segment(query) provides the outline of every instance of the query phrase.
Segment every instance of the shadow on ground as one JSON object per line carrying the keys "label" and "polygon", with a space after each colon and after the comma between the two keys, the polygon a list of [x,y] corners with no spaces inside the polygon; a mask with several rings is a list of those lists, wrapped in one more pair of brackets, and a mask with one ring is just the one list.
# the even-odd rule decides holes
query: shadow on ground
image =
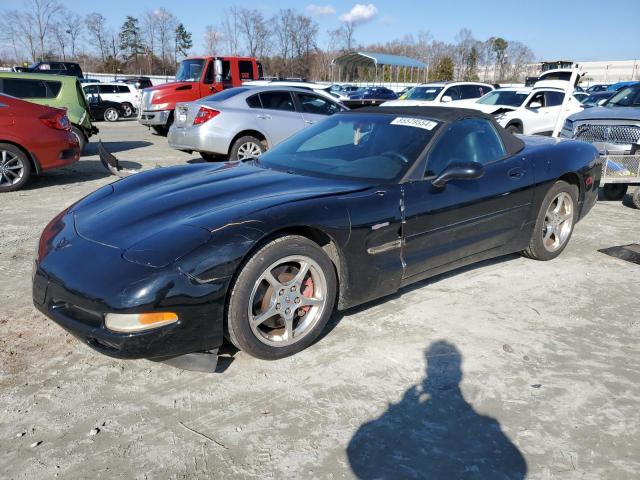
{"label": "shadow on ground", "polygon": [[[29,190],[56,185],[65,185],[94,180],[106,177],[112,177],[114,182],[117,178],[107,171],[99,160],[89,160],[81,159],[80,161],[68,167],[45,172],[38,176],[32,178],[23,190]],[[121,166],[128,169],[139,169],[143,167],[140,163],[128,161],[120,161]]]}
{"label": "shadow on ground", "polygon": [[393,404],[378,418],[361,426],[351,440],[347,449],[350,466],[359,479],[371,479],[424,478],[431,479],[502,479],[517,480],[526,478],[527,463],[519,450],[502,431],[500,425],[494,418],[478,414],[464,398],[460,389],[462,377],[461,364],[462,356],[454,345],[445,341],[436,341],[425,351],[426,365],[426,376],[421,385],[415,385],[408,389],[400,402]]}
{"label": "shadow on ground", "polygon": [[[153,145],[151,142],[145,141],[115,141],[107,142],[103,141],[102,143],[108,152],[114,153],[132,150],[147,147]],[[98,154],[98,140],[87,143],[82,156],[84,157]]]}

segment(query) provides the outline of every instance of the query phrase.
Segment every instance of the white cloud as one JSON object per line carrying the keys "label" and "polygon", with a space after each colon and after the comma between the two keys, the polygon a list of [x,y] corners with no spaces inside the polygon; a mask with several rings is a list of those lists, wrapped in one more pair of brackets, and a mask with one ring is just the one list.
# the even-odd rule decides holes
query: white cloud
{"label": "white cloud", "polygon": [[336,13],[335,7],[329,5],[323,5],[310,4],[304,9],[311,15],[317,16],[332,15]]}
{"label": "white cloud", "polygon": [[349,12],[342,15],[339,18],[341,21],[349,23],[361,23],[369,21],[379,12],[375,5],[370,3],[366,5],[364,4],[356,4]]}

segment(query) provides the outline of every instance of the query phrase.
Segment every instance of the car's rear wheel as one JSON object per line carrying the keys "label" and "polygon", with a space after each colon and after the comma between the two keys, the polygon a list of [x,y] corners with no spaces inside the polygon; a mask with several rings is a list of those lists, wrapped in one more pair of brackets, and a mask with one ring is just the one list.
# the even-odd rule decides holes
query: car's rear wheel
{"label": "car's rear wheel", "polygon": [[71,131],[74,136],[75,136],[77,141],[78,141],[80,153],[82,154],[84,150],[87,140],[84,134],[81,129],[74,125],[71,126]]}
{"label": "car's rear wheel", "polygon": [[233,286],[229,300],[227,316],[228,337],[235,346],[255,357],[270,360],[278,359],[297,353],[312,344],[321,333],[332,313],[335,301],[337,284],[334,266],[329,258],[317,244],[303,236],[289,235],[272,240],[255,253],[243,266]]}
{"label": "car's rear wheel", "polygon": [[112,107],[110,107],[105,110],[104,114],[104,118],[106,121],[113,122],[117,121],[119,119],[120,115],[117,109]]}
{"label": "car's rear wheel", "polygon": [[627,192],[628,188],[627,184],[617,184],[613,183],[604,185],[603,189],[603,193],[606,200],[615,201],[619,201],[623,199]]}
{"label": "car's rear wheel", "polygon": [[14,145],[5,143],[0,143],[0,192],[5,192],[18,190],[24,186],[28,181],[31,173],[31,165],[27,156],[24,152]]}
{"label": "car's rear wheel", "polygon": [[512,134],[522,134],[523,132],[522,128],[520,125],[516,124],[511,124],[506,127],[506,129],[507,131]]}
{"label": "car's rear wheel", "polygon": [[152,126],[152,128],[156,133],[157,134],[161,136],[166,136],[168,133],[169,128],[168,126],[160,125],[154,125],[156,126]]}
{"label": "car's rear wheel", "polygon": [[543,201],[538,215],[531,240],[528,248],[522,252],[527,257],[538,260],[550,260],[557,257],[564,249],[568,243],[573,231],[574,226],[577,219],[578,188],[563,181],[557,181],[548,192]]}
{"label": "car's rear wheel", "polygon": [[230,152],[229,159],[233,161],[259,157],[266,149],[265,146],[261,140],[253,136],[247,135],[236,140],[233,145]]}
{"label": "car's rear wheel", "polygon": [[127,103],[123,103],[122,105],[123,115],[126,118],[128,118],[132,116],[134,112],[134,110],[131,104]]}

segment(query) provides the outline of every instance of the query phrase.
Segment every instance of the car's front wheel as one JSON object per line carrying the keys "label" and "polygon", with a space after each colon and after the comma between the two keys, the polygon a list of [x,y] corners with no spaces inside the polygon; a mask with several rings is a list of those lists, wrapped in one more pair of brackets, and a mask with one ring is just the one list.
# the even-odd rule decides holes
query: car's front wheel
{"label": "car's front wheel", "polygon": [[332,314],[336,295],[337,282],[333,264],[323,250],[314,242],[302,236],[289,235],[274,239],[258,250],[243,266],[232,288],[227,315],[227,327],[228,337],[235,346],[255,357],[270,360],[278,359],[297,353],[312,344],[320,334]]}
{"label": "car's front wheel", "polygon": [[563,181],[557,181],[546,194],[537,217],[532,237],[528,248],[522,252],[527,257],[538,260],[550,260],[557,257],[564,249],[568,243],[573,231],[574,225],[577,220],[578,188]]}
{"label": "car's front wheel", "polygon": [[119,113],[117,109],[112,107],[109,107],[104,113],[104,119],[107,121],[112,122],[116,122],[119,118]]}

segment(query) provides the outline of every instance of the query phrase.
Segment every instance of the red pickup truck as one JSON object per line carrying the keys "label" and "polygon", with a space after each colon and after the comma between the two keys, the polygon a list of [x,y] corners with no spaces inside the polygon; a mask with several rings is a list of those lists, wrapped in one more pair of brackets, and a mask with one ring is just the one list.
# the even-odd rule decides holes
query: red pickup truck
{"label": "red pickup truck", "polygon": [[187,102],[196,100],[202,97],[214,94],[224,89],[240,86],[243,81],[255,80],[262,77],[262,66],[255,58],[245,57],[192,57],[183,60],[180,64],[174,81],[144,89],[142,93],[138,110],[138,120],[141,124],[152,127],[159,134],[166,134],[173,121],[175,106],[177,102]]}

